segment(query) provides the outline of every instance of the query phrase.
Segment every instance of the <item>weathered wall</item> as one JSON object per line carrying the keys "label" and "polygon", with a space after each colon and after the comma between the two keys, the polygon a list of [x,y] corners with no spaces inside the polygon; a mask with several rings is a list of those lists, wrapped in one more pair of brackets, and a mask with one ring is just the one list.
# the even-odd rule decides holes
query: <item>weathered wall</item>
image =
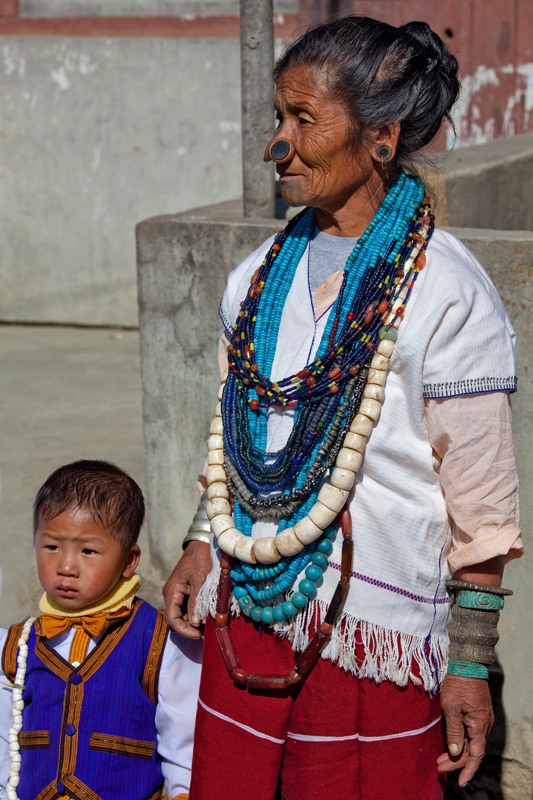
{"label": "weathered wall", "polygon": [[[239,14],[239,0],[20,0],[20,13],[24,15],[47,16],[78,16],[85,15],[119,16],[141,15],[152,16],[159,15],[204,14]],[[274,9],[280,12],[297,10],[298,0],[274,0]]]}
{"label": "weathered wall", "polygon": [[238,39],[157,39],[7,38],[0,41],[2,65],[0,89],[5,116],[0,131],[0,204],[2,220],[0,320],[72,322],[87,324],[137,325],[134,229],[135,221],[171,209],[178,211],[210,200],[221,201],[241,194],[240,83]]}

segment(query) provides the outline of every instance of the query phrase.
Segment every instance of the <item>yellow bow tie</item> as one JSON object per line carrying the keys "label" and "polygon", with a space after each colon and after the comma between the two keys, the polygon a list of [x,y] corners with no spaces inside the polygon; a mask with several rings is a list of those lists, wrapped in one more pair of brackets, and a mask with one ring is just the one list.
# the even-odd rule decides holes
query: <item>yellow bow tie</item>
{"label": "yellow bow tie", "polygon": [[60,616],[44,613],[36,620],[36,632],[41,636],[48,638],[53,638],[71,627],[82,629],[88,636],[94,638],[100,635],[106,627],[116,620],[128,615],[132,609],[127,608],[123,608],[111,613],[105,612],[84,616],[74,617]]}

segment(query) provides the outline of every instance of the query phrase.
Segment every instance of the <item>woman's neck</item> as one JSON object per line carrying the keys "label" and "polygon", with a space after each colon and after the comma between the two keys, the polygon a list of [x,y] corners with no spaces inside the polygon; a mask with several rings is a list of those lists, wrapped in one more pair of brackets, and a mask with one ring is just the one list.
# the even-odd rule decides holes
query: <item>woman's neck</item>
{"label": "woman's neck", "polygon": [[318,227],[323,231],[333,236],[346,237],[360,237],[373,218],[383,201],[387,192],[387,188],[378,172],[373,172],[372,177],[338,207],[315,207],[315,216]]}

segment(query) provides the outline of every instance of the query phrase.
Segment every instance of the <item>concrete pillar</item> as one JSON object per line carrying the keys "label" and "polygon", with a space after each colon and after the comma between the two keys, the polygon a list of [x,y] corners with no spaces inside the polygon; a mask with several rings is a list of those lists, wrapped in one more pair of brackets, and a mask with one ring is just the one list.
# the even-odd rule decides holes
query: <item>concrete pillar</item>
{"label": "concrete pillar", "polygon": [[274,85],[272,75],[274,59],[273,6],[272,0],[240,0],[242,113],[244,217],[274,218],[275,200],[274,170],[272,163],[263,163],[264,148],[274,132]]}

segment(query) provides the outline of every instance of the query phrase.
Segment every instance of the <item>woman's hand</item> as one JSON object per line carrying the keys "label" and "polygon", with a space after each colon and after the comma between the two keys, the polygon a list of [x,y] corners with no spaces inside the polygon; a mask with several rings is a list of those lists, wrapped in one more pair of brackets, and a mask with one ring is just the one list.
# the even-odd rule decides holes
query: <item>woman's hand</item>
{"label": "woman's hand", "polygon": [[[187,546],[180,560],[163,588],[166,610],[166,620],[169,626],[179,634],[188,638],[202,638],[202,632],[198,629],[201,623],[200,617],[194,615],[194,609],[197,595],[212,567],[210,547],[205,542],[192,541]],[[186,611],[182,609],[188,596]]]}
{"label": "woman's hand", "polygon": [[459,786],[465,786],[478,769],[485,753],[486,741],[494,721],[492,702],[487,681],[479,678],[469,678],[447,675],[443,682],[441,693],[441,704],[445,719],[448,751],[437,758],[438,772],[448,772],[463,768],[459,777]]}

